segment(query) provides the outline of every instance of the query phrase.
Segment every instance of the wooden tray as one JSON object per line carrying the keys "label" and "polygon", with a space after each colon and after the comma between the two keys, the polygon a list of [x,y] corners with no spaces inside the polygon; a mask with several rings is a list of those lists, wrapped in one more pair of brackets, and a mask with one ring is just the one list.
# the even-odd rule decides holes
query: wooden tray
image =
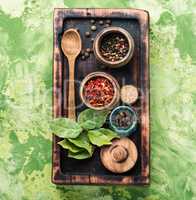
{"label": "wooden tray", "polygon": [[[77,59],[75,71],[75,76],[76,80],[80,81],[88,74],[94,71],[104,71],[113,75],[118,80],[120,85],[125,84],[132,84],[138,87],[140,91],[140,98],[134,106],[138,111],[140,121],[136,132],[130,137],[136,145],[139,153],[139,157],[134,168],[127,172],[122,174],[114,174],[105,169],[100,162],[99,150],[98,148],[91,159],[80,161],[66,157],[66,151],[57,144],[59,138],[53,135],[52,164],[52,182],[56,184],[122,184],[126,185],[131,184],[149,184],[149,100],[149,76],[148,59],[149,49],[148,45],[149,17],[148,12],[143,10],[131,9],[54,9],[54,31],[53,74],[53,117],[65,117],[67,114],[67,107],[68,65],[67,61],[62,52],[60,45],[62,35],[64,31],[71,27],[78,28],[82,38],[83,44],[83,48],[87,48],[92,44],[89,39],[85,38],[84,34],[90,27],[90,19],[94,18],[98,19],[112,19],[112,25],[123,27],[131,33],[134,39],[135,45],[135,50],[132,60],[125,67],[117,69],[107,69],[97,62],[93,54],[87,60],[83,61],[79,58]],[[85,107],[83,106],[78,106],[82,103],[79,97],[79,82],[76,86],[76,103],[78,107],[76,110],[77,116]],[[97,25],[98,31],[102,29],[101,25]]]}

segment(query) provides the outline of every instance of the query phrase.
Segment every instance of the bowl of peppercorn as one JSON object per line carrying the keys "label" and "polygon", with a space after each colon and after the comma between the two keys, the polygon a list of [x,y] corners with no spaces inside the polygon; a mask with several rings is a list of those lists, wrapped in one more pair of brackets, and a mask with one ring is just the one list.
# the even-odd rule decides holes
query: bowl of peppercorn
{"label": "bowl of peppercorn", "polygon": [[111,129],[118,133],[121,136],[128,136],[136,130],[137,122],[138,120],[136,112],[130,107],[128,106],[118,106],[112,111],[109,118],[109,122]]}
{"label": "bowl of peppercorn", "polygon": [[118,103],[120,99],[120,87],[117,81],[114,77],[109,74],[102,72],[95,72],[88,74],[82,81],[80,87],[80,96],[83,103],[88,107],[95,110],[110,110],[114,108]]}
{"label": "bowl of peppercorn", "polygon": [[131,59],[133,55],[134,47],[134,42],[133,38],[130,33],[126,30],[122,28],[118,27],[109,27],[104,29],[98,33],[94,41],[93,48],[96,59],[102,63],[103,64],[107,65],[108,67],[115,68],[121,67],[127,64]]}

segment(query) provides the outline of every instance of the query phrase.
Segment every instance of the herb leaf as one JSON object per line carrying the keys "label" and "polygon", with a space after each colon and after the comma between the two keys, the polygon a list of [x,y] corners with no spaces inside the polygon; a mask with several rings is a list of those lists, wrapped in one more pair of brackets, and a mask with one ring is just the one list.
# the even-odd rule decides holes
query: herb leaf
{"label": "herb leaf", "polygon": [[91,143],[99,147],[104,146],[102,145],[107,145],[111,144],[111,140],[115,138],[119,138],[119,136],[115,132],[110,130],[110,129],[101,128],[99,129],[93,130],[89,130],[88,132],[88,136]]}
{"label": "herb leaf", "polygon": [[66,139],[63,140],[57,143],[60,145],[65,149],[69,150],[70,152],[75,153],[80,152],[82,149],[76,146],[70,142]]}
{"label": "herb leaf", "polygon": [[86,130],[90,130],[95,129],[96,125],[96,122],[89,120],[86,121],[81,123],[80,122],[81,127],[85,129]]}
{"label": "herb leaf", "polygon": [[77,138],[73,139],[68,139],[69,141],[70,142],[74,144],[75,146],[86,149],[89,153],[90,154],[92,155],[93,150],[93,146],[91,145],[86,133],[84,132],[82,132]]}
{"label": "herb leaf", "polygon": [[86,130],[91,130],[97,128],[101,128],[105,122],[108,114],[110,112],[108,111],[98,111],[91,109],[87,109],[85,110],[79,114],[78,118],[78,122],[82,127],[83,128]]}
{"label": "herb leaf", "polygon": [[56,135],[62,138],[77,138],[82,131],[82,127],[76,122],[73,120],[66,118],[57,118],[53,120],[52,121],[50,127],[52,131]]}
{"label": "herb leaf", "polygon": [[68,153],[68,157],[80,160],[89,158],[93,155],[91,154],[87,151],[86,150],[82,150],[82,151],[75,153],[74,153],[70,151]]}

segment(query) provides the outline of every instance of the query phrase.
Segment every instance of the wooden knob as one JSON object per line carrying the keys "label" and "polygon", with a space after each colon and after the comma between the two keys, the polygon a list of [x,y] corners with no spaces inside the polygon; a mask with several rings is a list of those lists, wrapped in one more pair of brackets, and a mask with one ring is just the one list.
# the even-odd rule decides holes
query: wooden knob
{"label": "wooden knob", "polygon": [[135,164],[137,160],[138,155],[136,146],[135,145],[129,138],[125,137],[122,138],[113,140],[111,145],[106,146],[101,148],[100,156],[102,164],[110,171],[116,173],[123,173],[131,169]]}
{"label": "wooden knob", "polygon": [[122,162],[126,160],[128,156],[128,152],[127,151],[123,146],[117,145],[115,146],[111,149],[111,155],[112,159],[116,162]]}

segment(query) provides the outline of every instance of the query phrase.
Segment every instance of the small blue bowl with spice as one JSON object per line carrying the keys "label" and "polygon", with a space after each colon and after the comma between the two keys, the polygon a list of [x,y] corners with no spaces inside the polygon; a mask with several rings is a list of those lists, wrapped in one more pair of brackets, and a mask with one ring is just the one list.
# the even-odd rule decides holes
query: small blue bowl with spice
{"label": "small blue bowl with spice", "polygon": [[118,106],[112,111],[109,117],[109,120],[110,128],[113,130],[121,136],[128,136],[136,130],[137,122],[138,120],[136,112],[130,107],[128,106]]}

